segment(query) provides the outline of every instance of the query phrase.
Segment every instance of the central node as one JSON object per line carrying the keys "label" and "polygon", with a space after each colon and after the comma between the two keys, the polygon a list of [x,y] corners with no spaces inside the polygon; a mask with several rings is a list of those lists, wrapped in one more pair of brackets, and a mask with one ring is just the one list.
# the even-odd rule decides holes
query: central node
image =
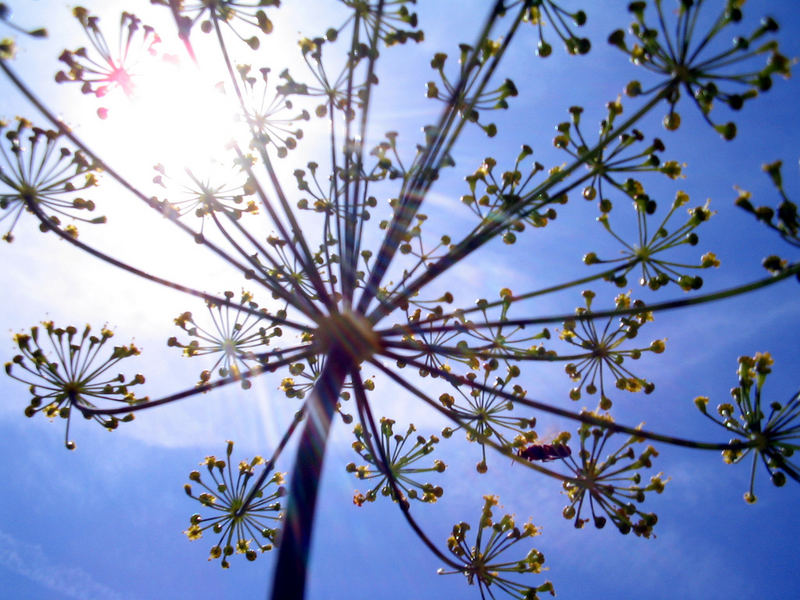
{"label": "central node", "polygon": [[335,348],[347,354],[355,364],[359,364],[370,357],[381,348],[380,337],[374,330],[372,324],[363,315],[349,312],[335,313],[326,316],[318,322],[318,326],[314,333],[314,344],[320,353],[328,353]]}

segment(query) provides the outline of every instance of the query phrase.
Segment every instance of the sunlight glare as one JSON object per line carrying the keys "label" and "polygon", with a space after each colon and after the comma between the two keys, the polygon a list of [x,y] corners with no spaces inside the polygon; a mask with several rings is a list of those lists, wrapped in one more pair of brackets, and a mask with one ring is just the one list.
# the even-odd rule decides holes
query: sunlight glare
{"label": "sunlight glare", "polygon": [[[238,107],[234,96],[224,94],[218,82],[211,81],[193,64],[187,61],[180,64],[164,61],[148,71],[137,83],[137,88],[130,104],[130,117],[127,121],[131,140],[138,140],[128,148],[132,158],[154,153],[156,160],[175,173],[188,169],[210,176],[209,168],[216,163],[226,177],[230,172],[230,151],[225,148],[232,140],[247,138],[244,124],[237,119]],[[151,133],[158,135],[159,147],[153,149]]]}

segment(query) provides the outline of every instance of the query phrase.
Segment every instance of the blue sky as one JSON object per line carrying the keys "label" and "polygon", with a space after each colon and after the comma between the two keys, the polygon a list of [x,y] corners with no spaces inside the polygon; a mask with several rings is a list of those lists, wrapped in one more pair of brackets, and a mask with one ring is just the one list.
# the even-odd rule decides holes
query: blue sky
{"label": "blue sky", "polygon": [[[28,398],[25,386],[4,376],[0,381],[0,456],[5,457],[0,527],[0,596],[18,599],[89,599],[202,598],[265,595],[275,557],[263,554],[253,565],[237,559],[228,572],[206,559],[211,539],[188,542],[182,532],[199,507],[182,493],[190,471],[208,454],[223,455],[227,439],[235,439],[237,458],[269,453],[297,407],[278,390],[279,377],[260,377],[246,393],[235,386],[144,414],[112,434],[77,418],[70,435],[79,445],[74,453],[63,449],[63,424],[21,415]],[[565,500],[557,485],[501,458],[491,456],[489,474],[477,475],[478,448],[457,435],[443,446],[445,496],[435,505],[414,507],[420,522],[442,548],[454,522],[477,520],[484,493],[497,493],[506,511],[543,528],[534,545],[545,554],[548,571],[536,581],[552,580],[559,598],[791,598],[800,595],[794,550],[800,527],[795,511],[800,495],[796,483],[773,489],[764,472],[757,473],[757,504],[745,505],[750,463],[727,467],[717,453],[662,447],[653,469],[671,478],[664,493],[643,504],[660,515],[654,540],[620,536],[613,528],[577,530],[560,516]],[[171,320],[186,309],[203,315],[203,303],[130,278],[37,230],[30,215],[23,215],[13,244],[4,244],[0,330],[3,362],[15,354],[10,335],[47,318],[59,324],[112,324],[119,344],[134,339],[144,352],[130,369],[146,373],[151,398],[191,386],[207,364],[182,358],[164,342],[180,332]],[[711,397],[711,407],[728,399],[738,356],[769,349],[776,361],[764,391],[781,402],[797,391],[798,332],[797,283],[787,283],[708,307],[662,313],[639,334],[647,340],[668,337],[667,352],[631,365],[657,385],[653,394],[615,396],[615,416],[620,422],[709,441],[727,442],[726,434],[700,417],[691,401],[697,394]],[[687,257],[712,249],[723,262],[721,269],[703,272],[708,292],[762,277],[761,257],[778,252],[792,261],[791,249],[733,205],[736,185],[753,192],[757,204],[777,205],[777,198],[760,165],[782,158],[787,191],[798,198],[798,83],[784,79],[738,114],[739,134],[734,143],[723,142],[684,101],[678,107],[685,121],[677,133],[663,131],[658,110],[641,126],[646,135],[662,137],[667,147],[662,157],[687,163],[684,180],[646,179],[662,211],[680,188],[690,192],[693,207],[709,198],[716,215],[700,229],[700,243]],[[590,16],[587,31],[595,46],[589,57],[566,57],[559,44],[547,61],[534,57],[535,32],[521,34],[497,77],[513,76],[521,94],[495,119],[502,133],[490,144],[480,130],[468,131],[453,154],[459,167],[443,175],[426,204],[431,237],[465,226],[470,217],[457,200],[466,190],[461,177],[478,167],[488,153],[511,162],[523,142],[533,146],[535,159],[550,167],[564,160],[551,145],[555,124],[566,119],[569,105],[584,104],[585,131],[590,132],[629,80],[643,75],[604,40],[609,32],[630,22],[622,2],[612,1]],[[307,598],[478,598],[459,576],[437,576],[438,562],[416,538],[395,506],[384,501],[358,508],[350,501],[358,482],[343,470],[354,459],[349,426],[336,421],[325,465]],[[61,49],[86,44],[63,1],[9,2],[18,25],[48,25],[52,38],[42,42],[24,38],[0,24],[0,37],[15,36],[21,49],[13,65],[54,110],[144,189],[149,189],[153,163],[191,152],[156,143],[147,129],[173,126],[144,117],[120,100],[107,122],[96,119],[93,99],[52,82]],[[527,231],[511,262],[502,244],[489,245],[452,272],[444,283],[466,306],[507,286],[518,293],[587,274],[580,256],[591,250],[611,256],[619,249],[595,221],[596,209],[576,196],[543,231]],[[417,6],[427,43],[385,52],[373,133],[397,129],[407,151],[413,149],[419,127],[434,119],[439,107],[424,98],[429,56],[473,39],[485,7],[477,1],[456,10],[443,0]],[[166,220],[149,217],[106,178],[96,195],[111,218],[107,227],[81,227],[81,238],[159,273],[217,293],[246,285],[214,258],[197,257],[195,244],[178,240]],[[274,46],[245,56],[278,72],[284,60],[300,73],[294,37],[324,31],[337,6],[320,3],[320,22],[310,22],[287,2],[285,20],[277,18]],[[415,423],[424,435],[440,431],[442,420],[387,382],[378,380],[374,411]],[[745,7],[749,20],[768,12],[780,22],[783,54],[800,57],[800,16],[793,2],[749,2]],[[566,395],[571,384],[559,364],[525,375],[529,396],[575,410]],[[526,305],[526,314],[566,314],[582,303],[577,289]],[[42,121],[4,78],[0,119],[21,114]],[[282,172],[291,190],[292,170],[325,144],[312,124],[308,136]],[[172,34],[166,11],[142,2],[140,17],[159,25],[166,43]],[[642,293],[632,276],[628,288],[648,301],[685,297],[675,286],[655,296]],[[103,3],[101,15],[113,38],[115,15],[125,3]],[[541,437],[573,426],[541,416]],[[599,306],[611,306],[616,288],[596,285]],[[616,223],[635,221],[621,199],[612,215]],[[209,137],[218,109],[200,109]],[[291,469],[290,450],[278,470]]]}

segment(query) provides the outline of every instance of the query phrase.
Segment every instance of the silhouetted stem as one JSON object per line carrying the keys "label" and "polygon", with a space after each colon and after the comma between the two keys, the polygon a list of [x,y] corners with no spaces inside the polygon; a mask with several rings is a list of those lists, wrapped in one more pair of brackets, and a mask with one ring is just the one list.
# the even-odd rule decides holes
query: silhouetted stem
{"label": "silhouetted stem", "polygon": [[[344,197],[344,251],[341,255],[340,270],[342,280],[341,287],[345,308],[350,309],[352,302],[352,294],[355,284],[354,272],[356,268],[352,261],[355,244],[355,222],[350,217],[357,218],[357,213],[352,207],[356,206],[358,198],[357,193],[360,178],[362,163],[362,149],[357,149],[356,181],[352,201],[350,197],[351,179],[351,151],[345,149],[343,154],[345,183],[343,187]],[[345,110],[345,144],[350,145],[352,138],[352,120],[353,80],[355,73],[354,63],[348,70],[346,93],[347,102]],[[353,28],[353,33],[348,61],[354,61],[359,43],[360,19],[360,14],[356,12]],[[376,23],[376,27],[380,27],[380,18],[383,8],[383,1],[381,0],[378,7],[379,13]],[[362,112],[362,123],[366,123],[368,104],[365,103]],[[373,55],[369,60],[369,74],[373,71],[375,59]],[[368,77],[366,81],[368,95],[372,89]],[[341,220],[341,216],[338,212],[334,218]],[[359,139],[363,145],[364,136]],[[371,50],[375,51],[374,44]]]}
{"label": "silhouetted stem", "polygon": [[[384,350],[383,355],[393,359],[403,361],[412,366],[426,370],[449,382],[455,382],[483,392],[495,395],[518,404],[615,432],[626,433],[630,435],[683,447],[712,450],[726,450],[750,447],[756,442],[710,443],[685,439],[618,424],[586,412],[577,413],[556,407],[542,402],[520,397],[482,384],[464,377],[455,376],[449,372],[391,352]],[[425,400],[430,400],[415,388],[381,365],[376,361],[372,363],[378,366],[407,389]],[[441,411],[449,417],[454,418],[446,411]],[[460,425],[464,425],[460,421],[452,419]],[[434,402],[433,407],[439,408]]]}
{"label": "silhouetted stem", "polygon": [[272,315],[265,316],[262,311],[232,302],[225,298],[221,298],[151,274],[110,256],[88,245],[56,226],[53,222],[41,209],[35,201],[26,201],[26,206],[48,230],[52,231],[62,239],[91,255],[107,263],[152,282],[186,294],[200,298],[219,306],[225,306],[237,309],[242,312],[302,331],[310,331],[311,327]]}
{"label": "silhouetted stem", "polygon": [[[252,139],[256,144],[259,153],[270,178],[271,183],[290,226],[292,233],[290,237],[286,231],[283,224],[274,211],[258,181],[254,176],[248,161],[242,162],[251,179],[255,184],[258,195],[276,227],[279,231],[297,259],[303,266],[322,303],[331,309],[333,303],[327,294],[322,281],[315,267],[315,263],[299,225],[287,200],[264,145],[258,142],[259,135],[250,122]],[[243,114],[248,114],[247,107],[235,76],[234,70],[219,25],[216,10],[212,10],[211,14],[221,53]],[[242,153],[236,145],[237,155],[242,159]],[[300,247],[300,252],[295,246],[295,240]]]}
{"label": "silhouetted stem", "polygon": [[[624,263],[611,269],[572,281],[518,295],[513,295],[503,299],[472,307],[439,314],[429,314],[424,320],[408,325],[397,324],[390,328],[378,331],[383,335],[406,335],[417,331],[421,331],[423,327],[436,322],[449,320],[457,316],[460,318],[467,314],[505,305],[511,305],[520,301],[556,292],[611,276],[621,270],[632,268],[640,259],[635,259]],[[466,329],[471,329],[493,327],[497,325],[471,323],[469,326],[459,324],[438,326],[450,329],[442,329],[437,327],[436,331],[462,331]],[[501,321],[505,325],[506,321]]]}
{"label": "silhouetted stem", "polygon": [[[500,321],[470,324],[469,329],[482,329],[502,327],[537,325],[563,322],[568,320],[581,321],[592,321],[598,319],[617,316],[634,315],[649,312],[657,312],[707,303],[727,299],[773,285],[795,275],[800,275],[800,262],[789,266],[780,273],[757,281],[717,292],[685,299],[669,301],[625,309],[617,309],[601,311],[587,311],[580,314],[576,313],[520,319],[508,319]],[[462,324],[446,325],[428,325],[425,320],[415,324],[405,325],[401,328],[392,328],[384,330],[377,330],[379,334],[384,335],[394,332],[401,334],[420,332],[428,333],[458,331],[462,331],[468,328]]]}
{"label": "silhouetted stem", "polygon": [[490,344],[465,350],[457,346],[448,346],[437,344],[428,344],[417,340],[407,341],[398,341],[384,340],[383,345],[387,348],[393,348],[407,350],[418,353],[410,357],[417,358],[426,355],[437,354],[435,355],[459,358],[477,358],[483,360],[495,359],[500,360],[529,361],[554,362],[561,361],[574,361],[595,356],[590,352],[577,354],[561,355],[553,353],[544,353],[540,354],[534,351],[508,351],[501,346]]}
{"label": "silhouetted stem", "polygon": [[267,372],[271,372],[278,368],[313,356],[317,352],[312,348],[306,345],[303,350],[279,361],[251,369],[237,375],[232,375],[212,382],[201,384],[185,390],[154,400],[136,403],[117,408],[107,409],[96,407],[84,406],[79,403],[75,405],[84,416],[99,415],[113,415],[133,413],[187,398],[254,377]]}
{"label": "silhouetted stem", "polygon": [[[404,183],[400,196],[400,202],[395,210],[383,241],[377,254],[374,267],[366,283],[365,288],[358,302],[357,311],[365,314],[372,299],[378,298],[377,293],[382,280],[413,217],[417,212],[433,180],[447,158],[449,150],[458,138],[465,123],[465,118],[458,119],[454,133],[450,131],[459,113],[459,108],[463,108],[463,114],[467,114],[478,100],[482,87],[477,90],[471,102],[463,107],[457,106],[456,102],[467,87],[473,69],[480,68],[479,59],[481,44],[487,38],[495,21],[501,12],[503,4],[502,0],[497,0],[494,5],[479,35],[478,40],[453,92],[453,101],[448,104],[443,112],[436,129],[436,137],[427,144],[419,162],[412,165],[413,177],[408,184]],[[521,17],[521,13],[515,22],[515,27]],[[498,54],[494,59],[495,63],[500,59]],[[484,79],[483,86],[488,81]]]}
{"label": "silhouetted stem", "polygon": [[287,509],[278,550],[278,557],[273,579],[271,600],[302,600],[305,592],[306,576],[318,492],[328,434],[331,422],[342,386],[352,361],[344,351],[334,347],[328,354],[322,371],[306,404],[308,415],[301,435],[294,465],[289,480],[290,486]]}
{"label": "silhouetted stem", "polygon": [[513,220],[526,216],[525,205],[550,190],[569,176],[581,166],[590,162],[621,134],[630,128],[663,100],[667,93],[661,92],[655,96],[623,123],[605,137],[592,149],[565,169],[559,172],[557,177],[551,178],[530,193],[524,196],[505,214],[505,218],[494,223],[476,235],[470,235],[459,242],[444,256],[428,267],[426,271],[392,296],[389,302],[381,303],[369,313],[368,317],[371,322],[376,323],[410,298],[420,289],[502,232]]}
{"label": "silhouetted stem", "polygon": [[462,565],[455,562],[439,550],[436,546],[424,532],[411,515],[409,502],[403,495],[398,485],[387,456],[381,444],[373,441],[380,439],[380,431],[377,426],[371,411],[358,370],[353,368],[351,375],[360,418],[362,425],[366,431],[370,431],[371,435],[364,438],[370,453],[377,460],[376,464],[386,477],[392,490],[394,499],[399,506],[406,520],[418,537],[429,549],[433,554],[453,568],[460,569]]}

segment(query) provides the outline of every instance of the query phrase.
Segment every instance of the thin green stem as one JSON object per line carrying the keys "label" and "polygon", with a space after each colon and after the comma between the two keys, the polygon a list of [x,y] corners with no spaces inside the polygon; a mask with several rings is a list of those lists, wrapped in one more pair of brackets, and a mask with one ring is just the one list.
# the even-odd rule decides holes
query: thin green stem
{"label": "thin green stem", "polygon": [[107,416],[132,413],[167,404],[203,393],[251,378],[267,372],[272,372],[276,369],[309,357],[316,353],[311,349],[306,348],[305,351],[297,353],[289,357],[268,365],[255,367],[237,375],[228,376],[213,382],[204,383],[188,389],[154,400],[135,403],[119,408],[109,409],[83,405],[77,402],[76,407],[86,416],[101,415]]}
{"label": "thin green stem", "polygon": [[[288,202],[265,147],[261,141],[250,122],[252,138],[258,150],[280,204],[287,219],[292,232],[292,236],[288,235],[282,223],[268,201],[266,195],[254,175],[248,161],[243,161],[249,176],[255,182],[259,197],[274,223],[299,262],[303,265],[316,291],[321,302],[329,308],[333,306],[318,272],[314,267],[314,261],[300,227]],[[236,78],[219,25],[216,12],[212,10],[212,18],[223,59],[243,113],[247,115],[247,108]],[[237,145],[236,149],[239,159],[243,156]],[[300,245],[300,251],[295,246],[295,241]]]}
{"label": "thin green stem", "polygon": [[[470,325],[470,329],[480,329],[493,328],[501,326],[521,326],[557,323],[569,320],[580,321],[589,321],[602,318],[629,315],[633,315],[649,312],[655,312],[703,304],[730,298],[768,287],[793,276],[800,275],[800,262],[789,266],[780,273],[760,280],[725,290],[691,298],[670,301],[637,307],[600,311],[589,311],[579,314],[575,313],[522,319],[508,319],[500,321],[481,323],[474,323]],[[382,335],[415,333],[419,332],[430,333],[454,331],[463,331],[466,327],[461,324],[451,325],[427,326],[426,322],[405,325],[401,328],[391,328],[377,331]]]}
{"label": "thin green stem", "polygon": [[[246,274],[248,269],[239,263],[215,245],[177,219],[176,215],[164,214],[159,204],[143,194],[114,169],[95,154],[60,120],[53,114],[7,65],[5,60],[0,60],[0,68],[19,90],[45,117],[63,135],[75,144],[78,148],[89,156],[107,173],[123,187],[162,216],[166,216],[171,222],[184,232],[239,270]],[[107,256],[99,252],[92,253],[99,258]],[[121,266],[118,262],[107,261],[116,266]],[[47,218],[47,227],[52,228]],[[144,273],[137,270],[137,274]],[[88,246],[82,245],[85,250]]]}
{"label": "thin green stem", "polygon": [[492,223],[477,235],[470,236],[460,241],[443,257],[438,260],[412,282],[408,284],[398,293],[392,296],[389,302],[381,303],[369,315],[370,322],[376,323],[410,298],[420,289],[502,232],[513,219],[526,216],[525,205],[548,191],[575,171],[601,153],[604,148],[661,102],[666,93],[662,91],[654,97],[614,131],[601,141],[591,150],[574,163],[543,184],[537,189],[522,197],[519,202],[510,208],[504,219]]}
{"label": "thin green stem", "polygon": [[[379,458],[378,465],[388,481],[394,496],[406,520],[418,537],[429,549],[435,555],[453,568],[461,567],[440,551],[424,532],[416,521],[411,515],[409,503],[400,490],[396,479],[391,469],[389,460],[381,443],[371,441],[381,439],[381,435],[373,417],[358,369],[352,369],[350,376],[353,383],[362,423],[366,430],[371,431],[371,436],[365,436],[365,440],[370,447],[369,450],[373,457]],[[401,448],[397,448],[395,453],[399,453]],[[377,446],[377,454],[375,450]]]}
{"label": "thin green stem", "polygon": [[123,270],[152,282],[210,302],[219,305],[231,307],[261,318],[266,318],[274,322],[305,332],[311,330],[307,325],[303,325],[290,320],[272,315],[265,317],[263,312],[231,301],[225,298],[220,298],[204,292],[155,276],[112,257],[88,245],[56,226],[41,210],[35,201],[30,201],[25,203],[29,209],[49,231],[53,231],[56,235],[85,252]]}
{"label": "thin green stem", "polygon": [[[738,442],[732,444],[728,443],[709,443],[690,440],[621,425],[587,413],[576,413],[545,403],[524,398],[472,381],[465,377],[460,377],[442,369],[384,350],[383,355],[394,360],[399,360],[418,368],[423,368],[430,372],[453,384],[464,385],[482,392],[495,395],[516,403],[552,414],[612,431],[625,433],[642,438],[658,441],[678,446],[711,450],[723,450],[738,449],[751,446]],[[406,389],[412,390],[410,384],[405,383]],[[398,380],[399,376],[392,375],[393,379]],[[388,374],[388,369],[382,368]]]}

